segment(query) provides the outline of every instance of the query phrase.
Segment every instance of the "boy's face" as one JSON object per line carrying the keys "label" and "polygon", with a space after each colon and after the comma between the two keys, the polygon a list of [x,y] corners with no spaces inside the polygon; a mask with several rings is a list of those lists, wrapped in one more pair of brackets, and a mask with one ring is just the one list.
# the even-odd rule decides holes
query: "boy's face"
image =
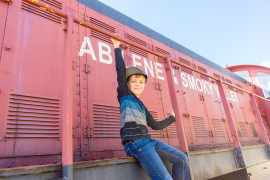
{"label": "boy's face", "polygon": [[133,75],[131,76],[130,77],[128,83],[127,82],[130,91],[136,95],[138,98],[140,95],[143,91],[145,86],[145,82],[146,80],[144,76],[142,75]]}

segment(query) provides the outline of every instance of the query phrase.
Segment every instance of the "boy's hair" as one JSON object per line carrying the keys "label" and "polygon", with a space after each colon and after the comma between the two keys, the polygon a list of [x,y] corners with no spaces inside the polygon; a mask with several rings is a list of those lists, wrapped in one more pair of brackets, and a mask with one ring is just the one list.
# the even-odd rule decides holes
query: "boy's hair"
{"label": "boy's hair", "polygon": [[146,72],[142,69],[134,66],[130,67],[127,67],[126,69],[126,73],[127,83],[128,81],[130,76],[133,75],[143,75],[145,78],[145,82],[147,82],[147,76]]}
{"label": "boy's hair", "polygon": [[[127,82],[129,82],[129,79],[132,77],[130,76],[134,76],[133,75],[137,77],[138,78],[140,76],[146,77],[144,75],[140,74],[134,74],[132,75],[131,75],[127,78]],[[147,80],[145,77],[145,84]]]}

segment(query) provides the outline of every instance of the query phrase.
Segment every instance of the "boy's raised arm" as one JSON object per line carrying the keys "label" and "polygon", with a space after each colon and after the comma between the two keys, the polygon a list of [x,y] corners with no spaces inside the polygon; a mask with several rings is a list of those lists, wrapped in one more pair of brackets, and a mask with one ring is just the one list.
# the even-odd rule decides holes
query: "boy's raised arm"
{"label": "boy's raised arm", "polygon": [[117,79],[118,85],[117,89],[118,95],[118,100],[120,100],[120,97],[124,96],[128,94],[128,89],[126,77],[126,66],[122,55],[122,51],[119,47],[120,45],[120,41],[113,39],[112,38],[113,45],[114,43],[115,59],[115,63],[117,74]]}

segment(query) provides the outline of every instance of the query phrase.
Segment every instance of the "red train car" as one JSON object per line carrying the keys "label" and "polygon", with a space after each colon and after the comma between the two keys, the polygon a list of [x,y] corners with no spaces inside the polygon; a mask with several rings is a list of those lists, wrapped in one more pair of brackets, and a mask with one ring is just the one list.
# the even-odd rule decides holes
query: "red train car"
{"label": "red train car", "polygon": [[[269,97],[264,96],[260,87],[221,67],[96,0],[88,1],[66,0],[28,0],[14,1],[9,0],[0,2],[0,146],[0,178],[9,179],[55,179],[59,178],[72,179],[147,179],[146,175],[135,160],[125,155],[120,138],[119,107],[116,97],[116,74],[114,62],[113,46],[110,39],[116,33],[120,35],[119,40],[123,42],[125,64],[141,67],[148,73],[149,77],[145,91],[141,98],[157,121],[167,117],[172,106],[176,111],[176,122],[164,130],[157,131],[149,130],[152,137],[178,148],[189,155],[192,178],[196,180],[213,179],[264,179],[270,176],[266,169],[270,167],[269,157],[270,153],[269,139],[270,133],[269,119],[270,121]],[[269,81],[270,72],[269,68],[262,69]]]}

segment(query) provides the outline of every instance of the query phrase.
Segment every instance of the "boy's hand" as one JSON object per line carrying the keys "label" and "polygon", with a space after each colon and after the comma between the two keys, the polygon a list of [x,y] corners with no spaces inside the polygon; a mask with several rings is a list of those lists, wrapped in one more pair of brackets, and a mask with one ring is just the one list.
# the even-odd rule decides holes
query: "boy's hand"
{"label": "boy's hand", "polygon": [[175,114],[172,108],[171,113],[171,115],[175,117]]}
{"label": "boy's hand", "polygon": [[[112,42],[114,46],[114,48],[119,48],[121,42],[113,38],[111,38]],[[115,35],[118,36],[120,35]]]}

